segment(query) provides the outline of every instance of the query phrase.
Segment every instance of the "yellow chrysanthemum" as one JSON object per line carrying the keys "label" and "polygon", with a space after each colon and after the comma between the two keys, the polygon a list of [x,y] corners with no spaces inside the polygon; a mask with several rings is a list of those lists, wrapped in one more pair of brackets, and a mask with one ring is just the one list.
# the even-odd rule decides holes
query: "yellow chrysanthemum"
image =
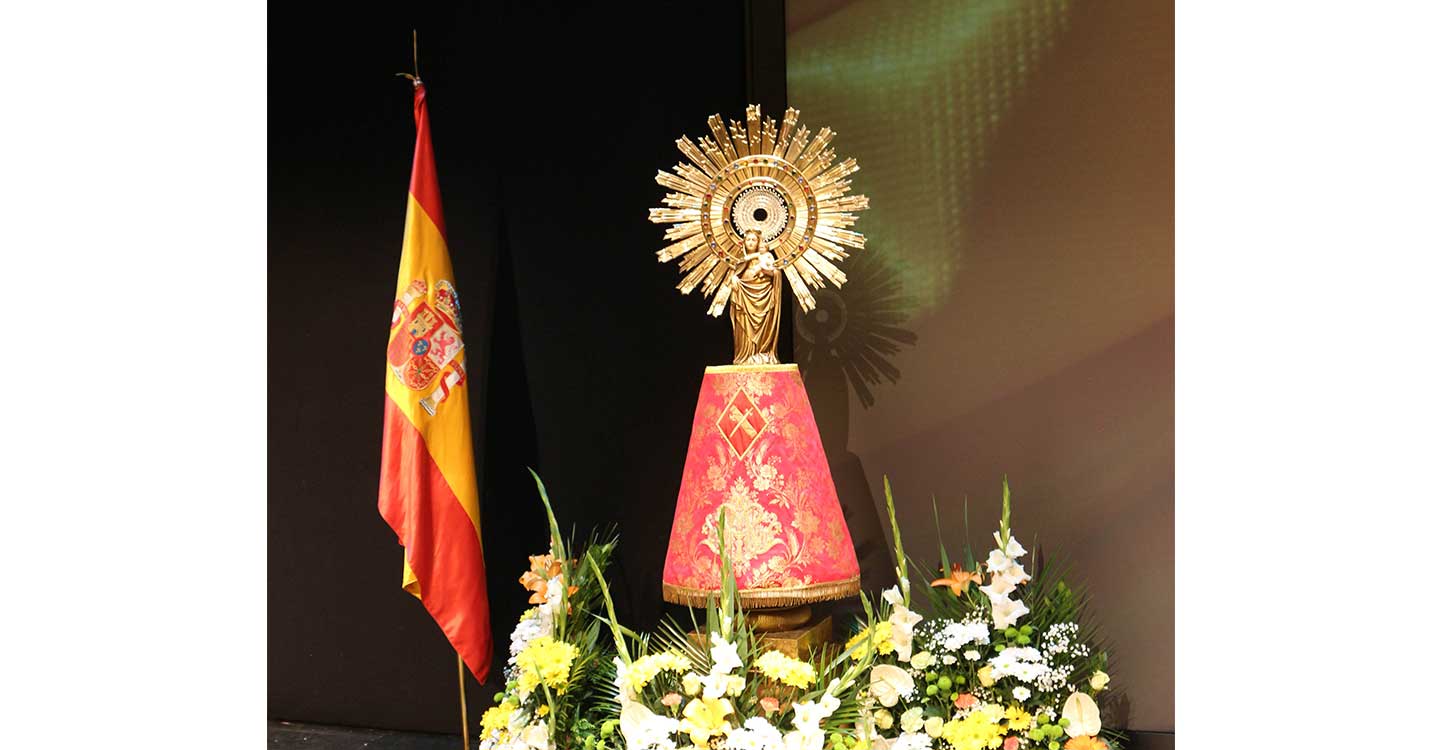
{"label": "yellow chrysanthemum", "polygon": [[628,672],[631,688],[638,693],[642,690],[660,673],[666,671],[678,673],[688,672],[692,667],[691,660],[682,654],[673,650],[645,656],[634,660],[629,668]]}
{"label": "yellow chrysanthemum", "polygon": [[517,682],[521,690],[532,691],[541,683],[553,690],[563,690],[568,681],[571,662],[578,656],[578,650],[572,644],[556,641],[550,636],[541,636],[534,639],[516,656]]}
{"label": "yellow chrysanthemum", "polygon": [[770,650],[756,660],[755,665],[764,676],[787,685],[803,689],[812,685],[816,679],[816,672],[811,664],[790,657],[777,650]]}
{"label": "yellow chrysanthemum", "polygon": [[1028,731],[1034,723],[1034,717],[1023,709],[1017,705],[1013,705],[1006,709],[1004,715],[1007,722],[1008,729],[1013,733]]}
{"label": "yellow chrysanthemum", "polygon": [[502,732],[508,728],[509,722],[517,707],[513,704],[507,703],[502,703],[486,710],[482,716],[481,722],[482,734],[487,735],[497,731]]}
{"label": "yellow chrysanthemum", "polygon": [[1005,717],[1005,712],[998,706],[987,704],[972,711],[963,718],[950,720],[942,728],[940,736],[956,750],[990,750],[1001,747],[1006,729],[998,722]]}
{"label": "yellow chrysanthemum", "polygon": [[[894,652],[895,645],[891,637],[891,625],[887,620],[876,625],[873,644],[878,654],[887,655]],[[864,658],[868,653],[868,648],[865,644],[870,640],[870,628],[867,627],[859,632],[846,643],[847,650],[860,643],[860,647],[854,653],[853,658],[858,659]]]}

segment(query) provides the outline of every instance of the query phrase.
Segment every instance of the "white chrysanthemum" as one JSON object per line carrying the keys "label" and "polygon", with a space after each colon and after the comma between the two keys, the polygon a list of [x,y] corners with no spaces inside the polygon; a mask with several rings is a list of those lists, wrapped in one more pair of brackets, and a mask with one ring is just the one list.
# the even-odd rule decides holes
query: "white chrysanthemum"
{"label": "white chrysanthemum", "polygon": [[936,634],[934,641],[935,647],[947,652],[959,652],[964,646],[972,644],[990,644],[990,629],[982,620],[967,620],[962,622],[950,621]]}
{"label": "white chrysanthemum", "polygon": [[729,730],[725,746],[729,750],[783,750],[784,740],[779,730],[773,726],[763,717],[751,717],[745,721],[743,727]]}
{"label": "white chrysanthemum", "polygon": [[923,733],[903,733],[890,744],[890,750],[930,750],[932,747],[932,741],[931,737]]}
{"label": "white chrysanthemum", "polygon": [[1049,668],[1038,650],[1028,647],[1007,647],[989,661],[992,678],[997,680],[1006,677],[1013,677],[1028,683],[1035,681],[1047,672]]}

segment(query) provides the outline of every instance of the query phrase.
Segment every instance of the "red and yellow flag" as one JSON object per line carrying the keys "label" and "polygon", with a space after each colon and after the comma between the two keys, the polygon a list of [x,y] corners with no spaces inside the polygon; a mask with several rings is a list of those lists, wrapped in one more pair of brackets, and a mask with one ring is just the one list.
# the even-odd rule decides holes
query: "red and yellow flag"
{"label": "red and yellow flag", "polygon": [[474,469],[461,313],[447,248],[423,85],[415,81],[414,108],[417,135],[406,216],[403,246],[387,351],[386,390],[379,510],[405,548],[403,588],[418,597],[477,679],[485,681],[492,659],[492,640],[480,528],[478,492]]}

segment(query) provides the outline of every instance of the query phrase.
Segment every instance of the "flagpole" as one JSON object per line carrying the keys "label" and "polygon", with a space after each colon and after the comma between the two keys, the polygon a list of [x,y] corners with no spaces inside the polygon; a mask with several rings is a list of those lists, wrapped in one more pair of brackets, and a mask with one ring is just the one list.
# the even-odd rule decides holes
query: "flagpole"
{"label": "flagpole", "polygon": [[457,651],[457,660],[459,680],[459,694],[462,725],[462,740],[464,750],[469,750],[470,745],[468,737],[468,719],[465,686],[465,678],[466,668],[463,659]]}

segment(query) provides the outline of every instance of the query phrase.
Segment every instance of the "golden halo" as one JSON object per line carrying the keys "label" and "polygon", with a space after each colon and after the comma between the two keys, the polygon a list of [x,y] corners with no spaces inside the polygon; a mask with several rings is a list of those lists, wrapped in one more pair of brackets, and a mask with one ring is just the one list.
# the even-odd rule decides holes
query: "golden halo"
{"label": "golden halo", "polygon": [[808,127],[797,126],[798,110],[788,108],[778,131],[774,118],[761,119],[759,105],[748,106],[745,123],[730,120],[728,133],[718,113],[707,120],[714,138],[702,136],[698,146],[685,136],[675,142],[690,162],[677,164],[672,172],[658,171],[656,183],[679,192],[667,193],[663,201],[667,207],[650,209],[650,221],[669,224],[664,239],[673,243],[657,253],[661,263],[682,257],[679,268],[683,276],[677,287],[686,295],[699,285],[705,298],[715,295],[710,314],[718,314],[728,300],[730,286],[723,282],[741,265],[745,254],[743,236],[749,229],[757,229],[789,281],[803,310],[811,310],[815,303],[810,287],[823,288],[827,280],[839,288],[847,279],[835,264],[848,256],[847,248],[864,249],[864,236],[847,228],[855,223],[855,212],[869,207],[864,195],[847,195],[851,185],[848,176],[859,170],[853,157],[832,166],[836,153],[827,146],[835,133],[825,127],[810,141]]}

